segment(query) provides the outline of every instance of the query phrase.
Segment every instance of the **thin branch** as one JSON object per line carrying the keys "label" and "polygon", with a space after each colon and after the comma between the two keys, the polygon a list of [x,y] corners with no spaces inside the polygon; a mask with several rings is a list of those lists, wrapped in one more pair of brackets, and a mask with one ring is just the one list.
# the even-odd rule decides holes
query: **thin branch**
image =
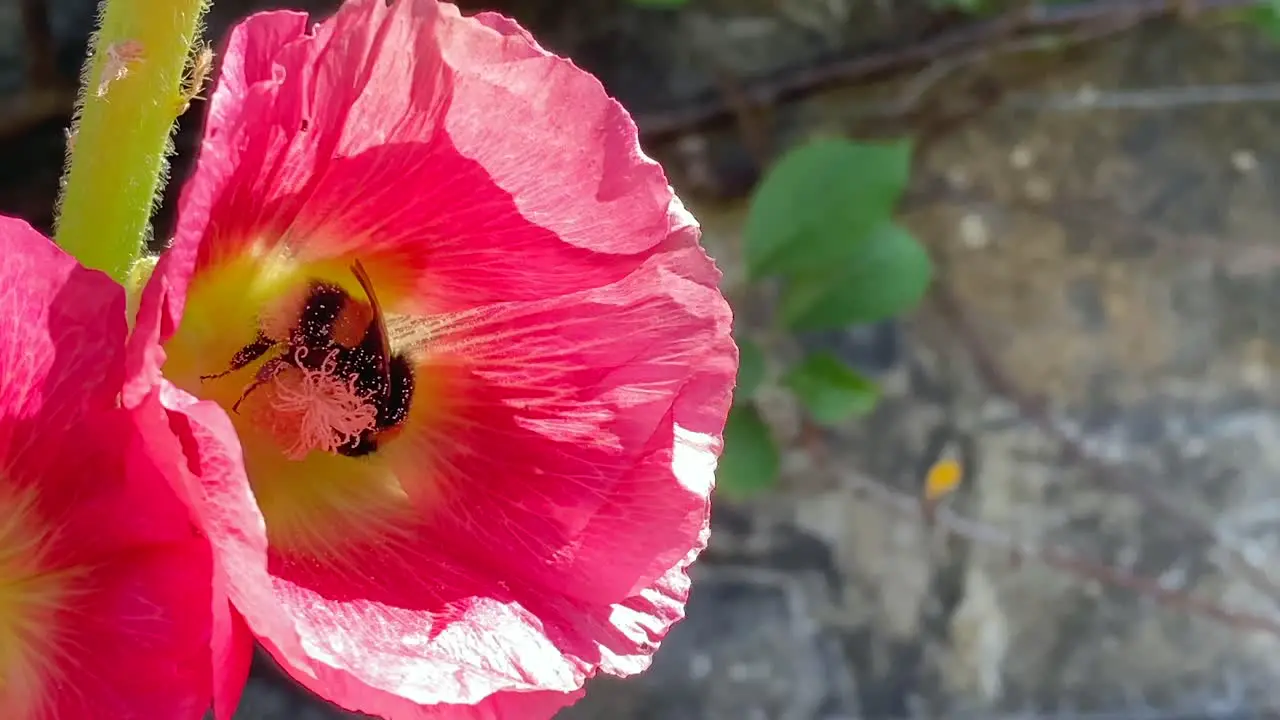
{"label": "thin branch", "polygon": [[[1070,32],[1059,36],[1032,35],[1014,39],[940,59],[928,65],[905,83],[903,91],[890,102],[856,106],[839,114],[846,119],[885,119],[905,117],[919,111],[927,95],[944,81],[966,67],[1013,55],[1033,54],[1070,47],[1075,48],[1108,39],[1132,29],[1135,24],[1128,18],[1120,18],[1082,25]],[[1027,95],[1010,93],[998,99],[998,104],[1003,106],[1008,104],[1004,98]]]}
{"label": "thin branch", "polygon": [[[1118,28],[1134,26],[1154,19],[1184,16],[1187,0],[1085,0],[1070,4],[1035,4],[1015,8],[996,18],[974,21],[919,41],[913,41],[875,50],[858,49],[857,54],[837,57],[827,62],[788,69],[766,78],[744,83],[727,93],[722,77],[715,90],[670,109],[636,113],[635,121],[646,140],[656,140],[682,134],[712,123],[741,117],[743,108],[764,108],[834,85],[873,81],[914,69],[925,68],[925,81],[930,72],[945,72],[947,64],[955,67],[954,56],[968,56],[958,63],[962,65],[1014,41],[1012,52],[1020,52],[1045,42],[1044,38],[1026,36],[1060,31],[1069,33],[1074,27],[1114,28],[1097,34],[1113,34]],[[44,0],[22,0],[23,18],[33,59],[29,68],[28,89],[54,81],[52,40],[49,34]],[[1257,0],[1195,0],[1197,12],[1240,8],[1254,5]],[[29,122],[0,117],[0,138],[22,130]],[[72,110],[68,107],[51,108],[48,117]],[[927,69],[941,62],[944,70]]]}
{"label": "thin branch", "polygon": [[759,168],[768,167],[772,154],[771,129],[770,125],[771,119],[760,106],[753,105],[750,99],[743,93],[741,85],[737,78],[725,68],[717,66],[715,73],[716,80],[734,116],[745,147]]}
{"label": "thin branch", "polygon": [[51,29],[46,0],[21,0],[21,15],[28,59],[27,74],[27,91],[34,91],[56,82],[56,53]]}
{"label": "thin branch", "polygon": [[[1169,608],[1204,617],[1240,630],[1261,631],[1280,637],[1280,622],[1263,616],[1229,609],[1211,600],[1195,596],[1183,589],[1169,587],[1152,578],[1142,576],[1050,546],[1039,546],[1020,539],[1001,529],[974,520],[943,506],[935,508],[931,518],[934,526],[972,542],[1006,552],[1014,560],[1032,559],[1076,577],[1131,591]],[[851,474],[848,479],[855,489],[878,504],[906,516],[921,519],[919,499],[859,475]]]}
{"label": "thin branch", "polygon": [[[1015,563],[1031,559],[1081,580],[1092,581],[1130,591],[1168,608],[1203,617],[1239,630],[1259,631],[1280,637],[1280,621],[1258,614],[1230,609],[1215,601],[1194,595],[1189,590],[1166,585],[1157,579],[1133,573],[1054,546],[1031,543],[995,526],[972,519],[953,510],[944,502],[927,502],[922,498],[895,489],[857,473],[845,473],[840,477],[857,492],[882,507],[914,519],[921,524],[942,529],[952,535],[1005,553]],[[801,441],[821,468],[829,464],[829,455],[822,438],[822,431],[811,420],[804,418],[800,430]]]}
{"label": "thin branch", "polygon": [[1108,90],[1087,89],[1072,93],[1039,94],[1035,93],[1011,93],[1006,100],[1006,106],[1044,111],[1068,112],[1077,111],[1120,110],[1153,111],[1215,105],[1280,102],[1280,83],[1269,82],[1250,84],[1200,85],[1176,87],[1160,87]]}
{"label": "thin branch", "polygon": [[13,97],[4,98],[4,102],[0,106],[0,140],[15,137],[43,123],[61,116],[69,117],[75,100],[75,90],[52,86],[40,88],[29,88]]}
{"label": "thin branch", "polygon": [[1044,402],[1031,397],[1017,385],[982,341],[961,304],[944,281],[939,279],[933,290],[936,306],[955,331],[961,344],[970,356],[980,377],[989,388],[1009,401],[1018,409],[1019,414],[1062,448],[1064,459],[1087,470],[1094,481],[1129,495],[1147,508],[1157,511],[1178,523],[1203,541],[1219,548],[1226,554],[1230,566],[1256,590],[1280,607],[1280,586],[1261,568],[1253,563],[1238,549],[1227,545],[1212,524],[1171,499],[1157,488],[1134,475],[1123,473],[1089,453],[1080,441],[1066,432],[1051,417]]}
{"label": "thin branch", "polygon": [[[1012,10],[994,19],[977,21],[921,41],[835,59],[818,65],[790,69],[744,85],[741,93],[752,106],[767,106],[796,98],[833,85],[869,81],[926,65],[955,54],[979,50],[1024,34],[1070,29],[1079,25],[1116,22],[1134,25],[1156,19],[1183,16],[1186,0],[1086,0],[1071,4],[1033,5]],[[716,122],[732,118],[735,106],[720,93],[711,93],[672,109],[636,114],[637,124],[645,138],[657,139],[683,133]],[[1197,0],[1197,11],[1236,9],[1255,5],[1257,0]]]}
{"label": "thin branch", "polygon": [[0,105],[0,139],[17,136],[42,123],[62,115],[69,115],[75,100],[75,91],[62,83],[57,75],[56,52],[46,0],[21,0],[20,10],[27,59],[25,85],[15,96],[5,98]]}

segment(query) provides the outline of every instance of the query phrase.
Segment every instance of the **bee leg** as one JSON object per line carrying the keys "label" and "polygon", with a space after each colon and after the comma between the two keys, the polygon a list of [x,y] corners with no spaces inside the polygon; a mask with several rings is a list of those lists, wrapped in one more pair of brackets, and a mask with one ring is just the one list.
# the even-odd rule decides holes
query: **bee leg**
{"label": "bee leg", "polygon": [[259,358],[274,347],[278,343],[260,332],[254,341],[243,347],[233,355],[229,367],[224,372],[200,376],[201,380],[215,379],[225,376],[241,369]]}
{"label": "bee leg", "polygon": [[285,368],[289,366],[289,362],[280,356],[265,362],[256,375],[254,381],[247,386],[240,397],[232,407],[232,411],[238,414],[240,405],[255,390],[270,381]]}

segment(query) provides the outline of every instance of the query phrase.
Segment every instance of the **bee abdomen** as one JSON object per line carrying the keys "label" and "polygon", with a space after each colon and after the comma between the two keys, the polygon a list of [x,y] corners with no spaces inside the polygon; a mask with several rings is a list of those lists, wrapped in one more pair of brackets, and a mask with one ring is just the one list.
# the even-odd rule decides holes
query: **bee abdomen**
{"label": "bee abdomen", "polygon": [[378,411],[376,423],[376,428],[380,430],[391,428],[401,424],[407,420],[411,406],[414,389],[413,369],[407,358],[402,355],[394,355],[390,362],[390,390],[377,406]]}

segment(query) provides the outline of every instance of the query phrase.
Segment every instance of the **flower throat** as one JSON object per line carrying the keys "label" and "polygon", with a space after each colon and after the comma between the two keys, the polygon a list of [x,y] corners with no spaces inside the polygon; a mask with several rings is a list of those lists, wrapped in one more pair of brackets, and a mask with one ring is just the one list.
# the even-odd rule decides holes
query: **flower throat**
{"label": "flower throat", "polygon": [[255,416],[277,438],[287,456],[298,461],[315,449],[355,458],[377,451],[380,443],[392,437],[408,417],[414,389],[413,369],[405,356],[391,354],[385,320],[370,279],[358,260],[351,267],[369,302],[362,303],[337,284],[311,279],[301,292],[289,296],[262,317],[256,338],[236,352],[225,371],[200,377],[204,380],[222,377],[240,370],[269,353],[277,352],[263,363],[232,408],[235,413],[249,396],[259,390],[267,396]]}

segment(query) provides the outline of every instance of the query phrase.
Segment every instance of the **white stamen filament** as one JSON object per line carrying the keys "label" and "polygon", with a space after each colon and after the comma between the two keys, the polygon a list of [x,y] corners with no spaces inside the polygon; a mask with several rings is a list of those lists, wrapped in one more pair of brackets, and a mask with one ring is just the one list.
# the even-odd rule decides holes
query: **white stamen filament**
{"label": "white stamen filament", "polygon": [[300,347],[297,351],[297,366],[288,368],[276,375],[267,388],[271,399],[264,409],[269,417],[269,424],[289,459],[300,460],[316,449],[332,453],[353,442],[365,431],[376,426],[377,408],[355,387],[356,375],[343,378],[335,374],[337,349],[331,351],[318,370],[309,370],[301,366],[308,349]]}

